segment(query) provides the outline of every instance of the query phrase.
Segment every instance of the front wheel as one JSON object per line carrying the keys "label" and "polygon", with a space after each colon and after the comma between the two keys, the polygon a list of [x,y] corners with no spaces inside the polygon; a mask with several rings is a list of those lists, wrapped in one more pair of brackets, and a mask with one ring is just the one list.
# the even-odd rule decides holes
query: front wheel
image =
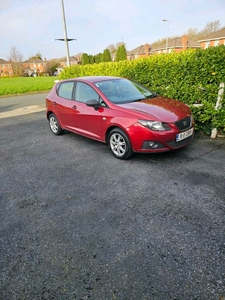
{"label": "front wheel", "polygon": [[125,133],[119,128],[114,128],[109,134],[109,145],[112,152],[115,157],[119,159],[126,159],[130,158],[133,154],[133,151],[129,139]]}
{"label": "front wheel", "polygon": [[49,120],[49,126],[52,132],[56,135],[61,135],[64,131],[60,126],[58,121],[55,115],[52,113],[51,115],[50,113]]}

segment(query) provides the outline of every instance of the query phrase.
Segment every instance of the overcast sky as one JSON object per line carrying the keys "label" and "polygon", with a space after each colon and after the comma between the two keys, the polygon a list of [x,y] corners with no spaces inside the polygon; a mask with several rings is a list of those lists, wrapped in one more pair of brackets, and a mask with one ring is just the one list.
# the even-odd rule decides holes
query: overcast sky
{"label": "overcast sky", "polygon": [[[82,52],[94,55],[103,51],[108,46],[122,41],[125,42],[127,50],[132,50],[137,47],[146,43],[150,44],[159,39],[166,37],[169,23],[169,36],[181,36],[190,28],[196,28],[201,31],[208,22],[219,20],[222,27],[225,27],[225,0],[109,0],[64,0],[64,4],[68,38],[74,38],[78,40],[69,42],[69,50],[71,56]],[[0,58],[8,60],[11,49],[14,45],[23,56],[23,61],[39,52],[45,59],[60,58],[66,56],[66,48],[64,42],[54,40],[58,38],[64,38],[64,29],[63,24],[61,0],[0,0]],[[163,18],[169,20],[169,22],[162,22]]]}

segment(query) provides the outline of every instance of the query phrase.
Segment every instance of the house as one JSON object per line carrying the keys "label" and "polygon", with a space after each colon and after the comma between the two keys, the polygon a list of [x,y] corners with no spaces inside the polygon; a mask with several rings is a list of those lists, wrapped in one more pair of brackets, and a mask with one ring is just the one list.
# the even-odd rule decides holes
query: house
{"label": "house", "polygon": [[13,75],[12,61],[11,63],[11,61],[7,61],[3,59],[0,59],[0,76],[9,76]]}
{"label": "house", "polygon": [[130,51],[127,51],[127,60],[133,60],[138,58],[145,57],[149,56],[151,53],[151,47],[150,45],[146,43],[145,45],[142,45]]}
{"label": "house", "polygon": [[200,40],[198,41],[201,45],[202,48],[205,49],[209,47],[211,47],[221,45],[225,45],[225,27],[223,27],[223,28],[217,31],[206,36]]}
{"label": "house", "polygon": [[26,73],[30,76],[35,75],[39,75],[41,73],[45,73],[47,70],[47,63],[46,59],[43,60],[39,58],[30,58],[32,59],[25,60],[22,64],[22,65],[24,69],[24,73]]}
{"label": "house", "polygon": [[152,51],[154,54],[165,53],[169,53],[173,51],[177,53],[188,49],[194,49],[201,48],[201,44],[195,41],[189,40],[187,35],[183,35],[182,37],[177,37],[168,40],[168,45],[166,45],[166,43],[156,48],[152,49]]}
{"label": "house", "polygon": [[143,57],[146,57],[154,54],[165,53],[169,53],[173,51],[177,53],[187,49],[194,49],[201,48],[201,44],[195,41],[189,40],[187,35],[183,35],[182,37],[177,37],[168,40],[168,45],[165,43],[160,46],[156,48],[152,48],[149,44],[142,45],[138,47],[131,51],[127,51],[127,60],[131,60]]}
{"label": "house", "polygon": [[[71,56],[70,59],[70,65],[75,65],[80,63],[80,62],[79,58],[75,57],[76,56]],[[67,59],[68,58],[64,57],[60,59],[59,58],[60,68],[63,68],[67,66]]]}

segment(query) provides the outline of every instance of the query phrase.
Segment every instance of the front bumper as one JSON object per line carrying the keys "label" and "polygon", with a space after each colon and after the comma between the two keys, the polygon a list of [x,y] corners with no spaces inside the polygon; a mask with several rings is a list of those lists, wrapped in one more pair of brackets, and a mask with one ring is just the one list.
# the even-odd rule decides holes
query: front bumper
{"label": "front bumper", "polygon": [[192,135],[180,141],[176,142],[176,135],[181,133],[175,126],[168,131],[153,131],[138,124],[135,124],[134,128],[130,128],[128,133],[129,133],[130,138],[132,146],[134,152],[141,152],[145,153],[156,152],[163,152],[178,149],[183,147],[189,144],[193,140],[194,134],[194,129]]}

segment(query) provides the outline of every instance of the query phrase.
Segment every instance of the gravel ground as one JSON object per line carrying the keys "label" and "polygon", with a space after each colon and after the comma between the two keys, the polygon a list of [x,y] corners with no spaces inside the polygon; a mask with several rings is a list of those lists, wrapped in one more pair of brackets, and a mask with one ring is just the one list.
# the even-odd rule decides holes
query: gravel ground
{"label": "gravel ground", "polygon": [[0,300],[43,299],[91,299],[102,300],[115,299],[140,300],[191,299],[225,300],[225,139],[217,139],[213,140],[197,135],[190,145],[178,151],[161,154],[135,155],[131,160],[121,161],[113,157],[108,148],[103,144],[69,133],[56,137],[49,130],[44,112],[2,119],[0,123],[1,140],[0,147],[0,214],[1,248],[0,252],[1,278]]}

